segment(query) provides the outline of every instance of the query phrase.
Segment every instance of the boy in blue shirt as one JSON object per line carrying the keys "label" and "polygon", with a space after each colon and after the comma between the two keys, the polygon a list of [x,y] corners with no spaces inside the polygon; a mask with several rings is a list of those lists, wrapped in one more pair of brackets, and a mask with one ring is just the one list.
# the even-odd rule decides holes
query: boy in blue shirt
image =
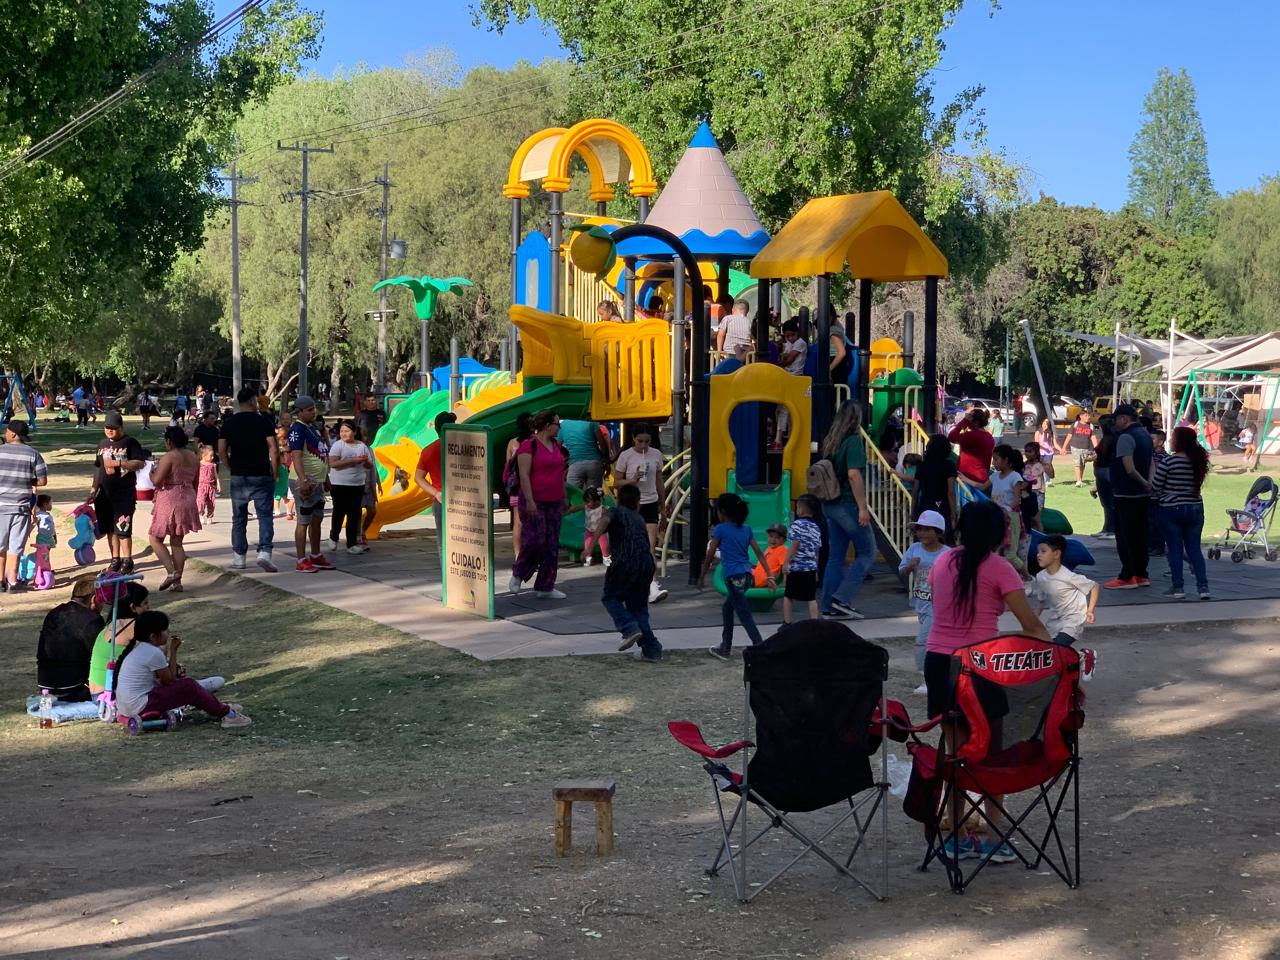
{"label": "boy in blue shirt", "polygon": [[[761,644],[763,639],[754,621],[746,596],[746,590],[753,585],[752,565],[748,551],[753,550],[761,563],[765,563],[765,556],[756,542],[750,527],[745,525],[749,510],[748,505],[737,494],[727,493],[717,498],[717,509],[720,522],[714,527],[698,583],[699,590],[704,588],[707,574],[718,549],[720,553],[727,596],[722,606],[723,631],[721,644],[708,650],[712,656],[728,661],[731,651],[735,612],[754,646]],[[776,578],[770,573],[766,581],[768,588],[776,589]]]}

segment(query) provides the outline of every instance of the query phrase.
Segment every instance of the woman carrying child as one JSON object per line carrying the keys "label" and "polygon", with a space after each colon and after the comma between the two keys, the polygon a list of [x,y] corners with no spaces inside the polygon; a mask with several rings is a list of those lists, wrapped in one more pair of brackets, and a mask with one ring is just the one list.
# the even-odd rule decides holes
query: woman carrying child
{"label": "woman carrying child", "polygon": [[145,611],[134,622],[134,634],[117,662],[113,689],[119,714],[126,717],[139,717],[152,714],[161,715],[172,709],[193,706],[220,720],[224,729],[249,726],[252,722],[239,705],[222,703],[198,682],[187,676],[176,658],[182,639],[169,634],[169,617],[160,611]]}
{"label": "woman carrying child", "polygon": [[[751,528],[745,525],[749,512],[748,504],[737,494],[726,493],[717,498],[718,523],[713,530],[698,582],[698,589],[704,589],[706,577],[718,550],[720,555],[727,595],[722,605],[722,643],[707,650],[713,656],[727,661],[731,653],[735,612],[754,646],[761,644],[763,639],[754,621],[745,593],[753,582],[749,551],[753,551],[763,564],[765,556],[756,542]],[[767,588],[776,589],[776,580],[770,572],[766,578]]]}
{"label": "woman carrying child", "polygon": [[[168,427],[163,435],[167,451],[156,463],[152,475],[156,490],[149,535],[150,544],[168,574],[159,587],[160,591],[171,590],[181,592],[186,555],[183,540],[186,535],[202,530],[197,503],[196,487],[201,476],[202,464],[188,447],[188,437],[181,427]],[[167,549],[164,542],[167,537],[170,543]]]}

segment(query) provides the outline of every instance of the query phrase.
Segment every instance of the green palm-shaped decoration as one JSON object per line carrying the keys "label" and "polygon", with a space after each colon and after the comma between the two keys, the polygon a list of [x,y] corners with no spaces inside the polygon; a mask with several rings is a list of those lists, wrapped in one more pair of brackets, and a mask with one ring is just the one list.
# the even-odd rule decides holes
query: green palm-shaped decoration
{"label": "green palm-shaped decoration", "polygon": [[372,289],[375,292],[384,287],[392,285],[400,285],[409,288],[413,295],[417,315],[420,320],[429,320],[433,318],[436,305],[439,295],[446,292],[460,295],[464,287],[474,286],[471,281],[460,277],[438,278],[429,276],[415,277],[405,275],[387,279],[376,284]]}

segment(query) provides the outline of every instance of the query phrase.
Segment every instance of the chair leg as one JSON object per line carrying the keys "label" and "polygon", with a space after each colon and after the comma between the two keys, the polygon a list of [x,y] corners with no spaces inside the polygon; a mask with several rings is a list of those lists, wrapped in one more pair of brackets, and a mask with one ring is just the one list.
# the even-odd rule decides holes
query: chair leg
{"label": "chair leg", "polygon": [[556,800],[555,834],[555,853],[557,857],[566,857],[572,845],[572,802],[567,800]]}

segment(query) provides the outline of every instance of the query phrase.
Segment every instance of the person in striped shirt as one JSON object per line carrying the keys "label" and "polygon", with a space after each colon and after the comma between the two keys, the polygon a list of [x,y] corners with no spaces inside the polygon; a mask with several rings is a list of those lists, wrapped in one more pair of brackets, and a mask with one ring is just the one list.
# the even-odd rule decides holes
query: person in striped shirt
{"label": "person in striped shirt", "polygon": [[1172,585],[1163,595],[1179,600],[1185,598],[1183,559],[1185,553],[1195,574],[1199,599],[1211,600],[1204,555],[1201,547],[1204,513],[1201,490],[1208,468],[1208,456],[1197,440],[1196,432],[1192,427],[1176,427],[1169,439],[1169,455],[1155,464],[1151,487],[1158,498],[1160,518],[1166,542],[1166,556],[1170,570]]}

